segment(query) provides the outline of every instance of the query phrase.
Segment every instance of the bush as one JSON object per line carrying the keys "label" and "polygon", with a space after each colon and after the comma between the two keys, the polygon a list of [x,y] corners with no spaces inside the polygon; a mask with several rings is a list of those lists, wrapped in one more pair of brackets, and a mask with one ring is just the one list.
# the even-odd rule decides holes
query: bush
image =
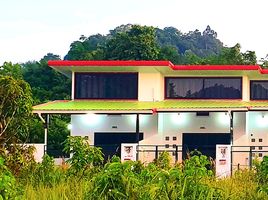
{"label": "bush", "polygon": [[104,158],[100,148],[96,147],[91,147],[88,142],[85,138],[72,136],[68,136],[67,140],[64,143],[64,151],[71,154],[72,155],[70,159],[66,162],[70,163],[70,172],[74,174],[81,173],[82,173],[82,176],[86,170],[91,169],[94,167],[98,167],[98,166],[102,165]]}
{"label": "bush", "polygon": [[4,165],[4,160],[1,156],[0,159],[0,199],[5,199],[3,200],[10,199],[16,199],[19,195],[20,197],[19,189],[17,186],[16,180],[9,169]]}
{"label": "bush", "polygon": [[20,176],[20,175],[23,171],[24,170],[30,167],[35,164],[36,164],[33,153],[34,153],[35,149],[35,147],[34,146],[30,146],[16,145],[12,145],[8,147],[8,149],[1,152],[1,156],[5,159],[6,165],[11,171],[13,175],[17,176],[16,177]]}

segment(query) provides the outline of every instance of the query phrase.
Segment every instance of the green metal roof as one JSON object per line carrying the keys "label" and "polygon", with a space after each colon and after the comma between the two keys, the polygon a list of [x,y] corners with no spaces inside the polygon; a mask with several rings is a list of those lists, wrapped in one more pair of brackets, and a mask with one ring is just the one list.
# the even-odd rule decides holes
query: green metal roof
{"label": "green metal roof", "polygon": [[121,112],[129,111],[157,111],[188,110],[225,110],[241,110],[268,109],[268,101],[248,101],[250,102],[235,100],[167,100],[155,102],[128,101],[124,101],[94,100],[60,100],[58,101],[54,101],[34,106],[33,109],[35,113],[54,113],[62,113],[66,112],[75,113],[78,111],[82,112],[93,111],[105,112],[108,111],[123,111]]}

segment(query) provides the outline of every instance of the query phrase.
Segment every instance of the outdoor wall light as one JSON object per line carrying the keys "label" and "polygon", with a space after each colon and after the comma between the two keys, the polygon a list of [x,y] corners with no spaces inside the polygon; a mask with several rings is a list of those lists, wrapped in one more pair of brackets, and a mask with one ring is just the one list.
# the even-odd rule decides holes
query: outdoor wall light
{"label": "outdoor wall light", "polygon": [[257,118],[256,116],[256,125],[257,123],[259,127],[264,127],[268,125],[268,120],[266,115],[264,114],[266,113],[261,113],[260,116],[259,114]]}
{"label": "outdoor wall light", "polygon": [[84,124],[91,125],[95,125],[99,123],[101,119],[101,116],[100,115],[92,114],[86,114],[82,116],[82,120]]}
{"label": "outdoor wall light", "polygon": [[72,128],[72,124],[68,124],[67,127],[68,130],[71,130]]}

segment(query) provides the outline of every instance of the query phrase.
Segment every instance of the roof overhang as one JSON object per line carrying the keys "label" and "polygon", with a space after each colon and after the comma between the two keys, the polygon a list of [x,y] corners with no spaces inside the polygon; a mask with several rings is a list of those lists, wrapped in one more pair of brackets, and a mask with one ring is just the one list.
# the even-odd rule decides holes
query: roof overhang
{"label": "roof overhang", "polygon": [[229,100],[170,100],[151,102],[130,101],[126,101],[92,100],[64,100],[60,101],[54,101],[43,104],[37,105],[33,107],[33,112],[39,114],[85,114],[89,113],[102,114],[134,114],[138,113],[145,114],[153,114],[159,112],[192,112],[203,111],[218,112],[241,111],[268,111],[268,101],[251,101]]}
{"label": "roof overhang", "polygon": [[234,76],[249,75],[253,77],[253,78],[268,74],[268,69],[263,69],[258,65],[175,65],[169,61],[48,61],[48,65],[58,71],[70,77],[72,72],[139,72],[152,73],[159,72],[167,76],[175,75],[190,76],[219,76],[217,75],[226,76]]}

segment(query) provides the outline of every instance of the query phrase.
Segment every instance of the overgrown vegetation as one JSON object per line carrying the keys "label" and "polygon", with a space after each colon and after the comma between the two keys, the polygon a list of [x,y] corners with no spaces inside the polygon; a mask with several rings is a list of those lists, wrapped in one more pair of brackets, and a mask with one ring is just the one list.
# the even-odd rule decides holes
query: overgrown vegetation
{"label": "overgrown vegetation", "polygon": [[[229,178],[219,179],[214,175],[211,163],[207,157],[201,154],[193,154],[182,163],[178,163],[173,166],[170,162],[170,158],[168,152],[163,152],[159,155],[159,159],[146,165],[140,162],[129,161],[121,163],[119,157],[114,157],[108,162],[104,164],[102,154],[99,148],[90,146],[85,139],[78,137],[69,137],[65,144],[66,151],[73,153],[73,157],[67,162],[60,166],[55,166],[52,156],[45,155],[41,163],[37,163],[32,160],[28,160],[22,159],[25,163],[18,166],[8,164],[5,160],[6,158],[16,160],[21,157],[32,158],[32,151],[21,151],[23,155],[15,154],[11,157],[7,152],[2,154],[0,158],[0,199],[53,199],[57,200],[64,199],[114,199],[118,200],[133,199],[144,199],[148,200],[161,199],[190,199],[188,200],[199,199],[264,199],[268,199],[267,182],[267,163],[268,157],[265,157],[263,161],[257,164],[254,170],[237,171],[233,176]],[[17,171],[21,173],[13,173]]]}

